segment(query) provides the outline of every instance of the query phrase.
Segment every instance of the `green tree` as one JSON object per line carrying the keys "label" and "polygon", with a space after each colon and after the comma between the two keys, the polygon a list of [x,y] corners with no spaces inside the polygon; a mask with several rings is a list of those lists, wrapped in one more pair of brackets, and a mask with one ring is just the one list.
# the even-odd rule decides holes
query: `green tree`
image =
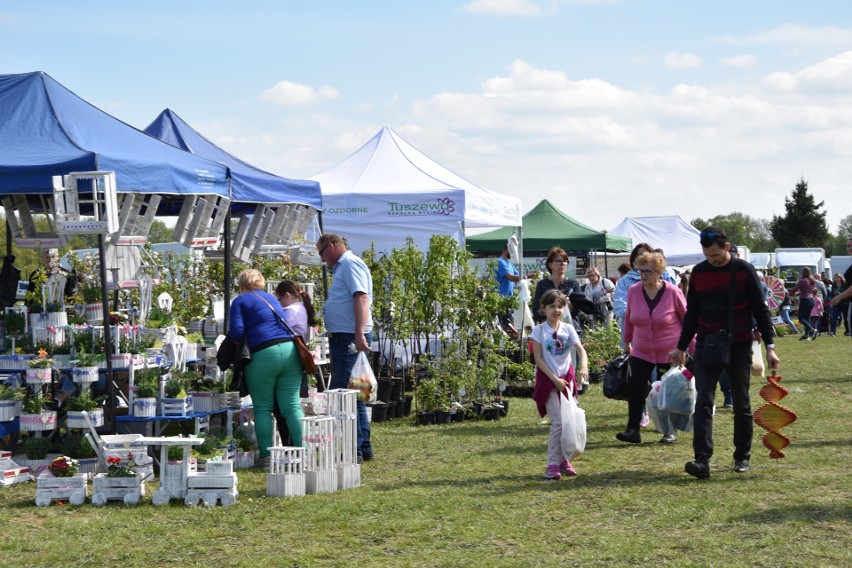
{"label": "green tree", "polygon": [[838,230],[837,234],[830,237],[829,243],[826,247],[826,252],[829,257],[838,256],[847,256],[847,249],[846,245],[848,236],[852,236],[852,215],[846,215],[838,224]]}
{"label": "green tree", "polygon": [[148,242],[153,244],[156,243],[174,242],[173,233],[173,228],[170,228],[162,221],[155,219],[150,227],[148,237]]}
{"label": "green tree", "polygon": [[825,211],[820,211],[824,206],[824,202],[816,203],[814,198],[808,191],[808,183],[802,178],[796,185],[790,198],[785,198],[785,206],[786,214],[782,216],[773,216],[770,226],[772,236],[780,247],[825,247],[830,244],[830,234],[827,227]]}
{"label": "green tree", "polygon": [[772,251],[777,247],[770,232],[768,220],[753,217],[737,212],[733,212],[725,215],[718,215],[706,220],[698,218],[692,220],[690,224],[700,230],[711,225],[724,230],[730,240],[735,244],[748,247],[751,251],[760,252]]}

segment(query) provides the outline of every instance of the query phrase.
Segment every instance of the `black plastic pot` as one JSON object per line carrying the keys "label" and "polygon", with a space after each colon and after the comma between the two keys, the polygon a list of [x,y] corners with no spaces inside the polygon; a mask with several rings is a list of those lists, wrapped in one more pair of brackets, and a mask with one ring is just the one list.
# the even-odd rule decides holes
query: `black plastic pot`
{"label": "black plastic pot", "polygon": [[450,424],[452,415],[447,411],[435,411],[435,424]]}
{"label": "black plastic pot", "polygon": [[421,413],[417,413],[416,417],[417,425],[427,425],[435,423],[435,412],[423,412]]}
{"label": "black plastic pot", "polygon": [[396,407],[399,402],[391,400],[393,401],[388,402],[386,406],[386,420],[390,421],[391,420],[396,417]]}
{"label": "black plastic pot", "polygon": [[381,402],[378,402],[367,405],[371,407],[371,422],[375,423],[387,421],[387,414],[388,404]]}
{"label": "black plastic pot", "polygon": [[392,380],[388,379],[379,379],[378,381],[377,400],[386,403],[390,401],[393,388],[393,384]]}
{"label": "black plastic pot", "polygon": [[401,399],[403,391],[404,383],[403,379],[399,377],[392,377],[390,380],[392,384],[392,388],[390,398],[391,401],[397,401]]}

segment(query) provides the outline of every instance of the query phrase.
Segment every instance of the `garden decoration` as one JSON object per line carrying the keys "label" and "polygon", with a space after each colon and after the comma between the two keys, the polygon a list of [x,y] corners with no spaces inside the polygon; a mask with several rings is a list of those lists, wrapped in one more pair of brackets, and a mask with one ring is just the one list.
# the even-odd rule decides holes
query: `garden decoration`
{"label": "garden decoration", "polygon": [[337,489],[349,489],[361,486],[361,469],[357,461],[357,411],[356,407],[359,391],[342,389],[327,390],[328,414],[335,418],[334,437],[334,466],[337,472]]}
{"label": "garden decoration", "polygon": [[218,500],[223,507],[234,505],[239,495],[237,488],[237,477],[233,470],[234,464],[233,460],[207,461],[207,470],[188,477],[187,482],[187,492],[184,501],[185,505],[193,507],[201,502],[208,507],[215,506]]}
{"label": "garden decoration", "polygon": [[306,494],[329,493],[336,491],[338,477],[334,465],[334,428],[335,418],[328,416],[306,417],[300,419],[303,423],[303,444],[305,448],[305,461]]}
{"label": "garden decoration", "polygon": [[305,447],[270,447],[271,467],[271,472],[267,474],[267,496],[276,497],[302,496],[306,494],[306,480],[304,468],[305,464]]}
{"label": "garden decoration", "polygon": [[767,276],[765,282],[769,290],[770,294],[767,300],[767,304],[770,309],[778,309],[780,305],[783,301],[786,293],[784,281],[774,276]]}
{"label": "garden decoration", "polygon": [[32,478],[30,474],[30,468],[25,466],[18,465],[12,458],[12,453],[8,451],[0,451],[0,486],[6,486],[22,482],[30,481]]}
{"label": "garden decoration", "polygon": [[754,413],[754,421],[760,426],[768,431],[762,438],[763,443],[770,451],[770,458],[777,460],[786,456],[781,450],[789,445],[790,439],[779,432],[780,429],[798,420],[796,413],[778,404],[789,392],[777,383],[783,379],[773,371],[767,378],[768,383],[759,390],[761,397],[768,402]]}
{"label": "garden decoration", "polygon": [[35,502],[36,506],[47,506],[53,501],[67,501],[73,505],[83,505],[87,494],[87,474],[79,473],[78,462],[66,456],[60,456],[52,461],[47,470],[38,476]]}

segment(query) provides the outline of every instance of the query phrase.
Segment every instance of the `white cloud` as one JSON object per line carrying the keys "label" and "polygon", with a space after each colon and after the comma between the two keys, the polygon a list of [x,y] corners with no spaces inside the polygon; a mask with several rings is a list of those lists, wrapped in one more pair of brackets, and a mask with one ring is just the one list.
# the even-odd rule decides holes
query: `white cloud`
{"label": "white cloud", "polygon": [[700,68],[703,64],[703,58],[690,53],[679,53],[671,52],[666,54],[665,59],[665,63],[666,67],[673,68],[687,69],[692,68]]}
{"label": "white cloud", "polygon": [[840,91],[852,90],[852,51],[848,51],[835,56],[831,57],[793,73],[787,72],[778,72],[772,73],[763,79],[762,84],[767,87],[778,91],[787,92],[803,89],[812,89]]}
{"label": "white cloud", "polygon": [[541,15],[541,8],[534,0],[474,0],[462,6],[461,10],[467,13],[502,16],[537,16]]}
{"label": "white cloud", "polygon": [[751,54],[745,54],[736,56],[726,57],[722,59],[722,64],[726,66],[746,69],[755,67],[758,58]]}
{"label": "white cloud", "polygon": [[340,97],[340,93],[332,87],[328,86],[322,86],[318,88],[305,84],[288,81],[280,81],[272,87],[262,92],[258,98],[260,100],[282,106],[302,106],[315,104],[323,100],[332,100]]}

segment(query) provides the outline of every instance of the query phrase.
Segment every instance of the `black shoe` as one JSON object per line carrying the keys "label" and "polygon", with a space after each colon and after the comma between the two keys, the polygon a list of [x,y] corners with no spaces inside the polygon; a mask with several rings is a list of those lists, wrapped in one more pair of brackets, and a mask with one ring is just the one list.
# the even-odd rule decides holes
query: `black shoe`
{"label": "black shoe", "polygon": [[809,341],[811,340],[810,333],[805,331],[799,339],[801,341]]}
{"label": "black shoe", "polygon": [[710,477],[710,471],[709,464],[702,462],[695,461],[691,461],[686,463],[684,468],[685,472],[694,477],[701,479],[705,479]]}
{"label": "black shoe", "polygon": [[369,452],[362,452],[362,457],[363,461],[369,461],[373,459],[373,452],[371,451]]}
{"label": "black shoe", "polygon": [[641,443],[641,436],[638,430],[628,429],[623,432],[620,432],[615,435],[617,439],[624,442],[636,444]]}
{"label": "black shoe", "polygon": [[733,407],[732,400],[728,399],[726,399],[723,404],[723,408],[728,409],[732,409]]}
{"label": "black shoe", "polygon": [[363,456],[359,454],[356,459],[356,464],[360,465],[361,464],[364,462]]}
{"label": "black shoe", "polygon": [[738,473],[742,473],[750,471],[750,465],[749,460],[745,459],[740,460],[735,460],[735,465],[734,463],[733,471]]}

